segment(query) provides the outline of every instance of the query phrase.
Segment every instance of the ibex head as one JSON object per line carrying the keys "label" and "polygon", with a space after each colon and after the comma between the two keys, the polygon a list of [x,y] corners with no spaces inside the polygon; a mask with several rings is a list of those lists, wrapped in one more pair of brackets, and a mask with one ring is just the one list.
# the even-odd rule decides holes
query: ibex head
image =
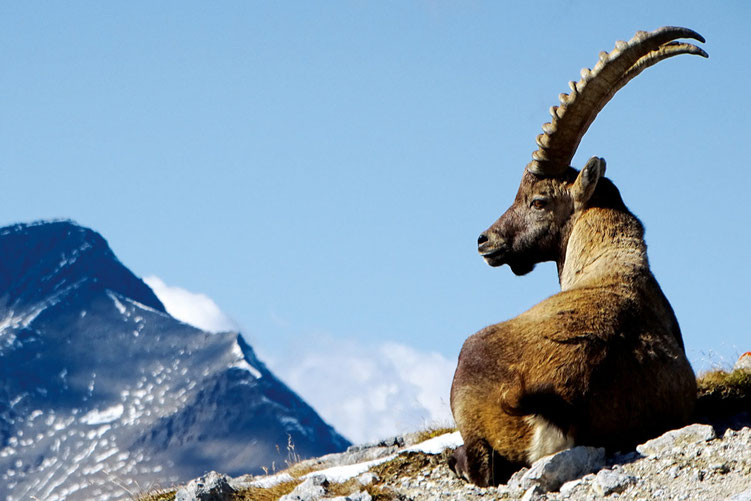
{"label": "ibex head", "polygon": [[489,265],[494,266],[508,264],[516,275],[522,275],[531,271],[538,262],[557,260],[560,256],[568,224],[575,212],[586,206],[605,170],[605,161],[594,156],[580,172],[568,167],[561,175],[554,177],[539,176],[526,169],[513,204],[490,228],[481,234],[478,240],[478,250]]}
{"label": "ibex head", "polygon": [[609,191],[608,199],[599,203],[622,204],[616,188],[608,181],[602,179],[605,171],[605,160],[593,157],[580,172],[569,165],[583,136],[598,114],[617,91],[645,69],[668,57],[686,53],[709,57],[703,50],[689,43],[674,41],[680,38],[690,38],[704,42],[702,36],[688,28],[664,27],[652,32],[639,32],[628,42],[617,42],[614,51],[600,53],[599,60],[592,70],[582,69],[580,82],[570,82],[571,93],[560,95],[560,106],[551,107],[552,121],[543,125],[543,133],[537,137],[538,150],[533,153],[533,160],[526,166],[519,189],[512,205],[490,228],[481,234],[478,240],[478,250],[490,266],[509,265],[515,274],[520,275],[530,272],[538,262],[559,260],[565,249],[565,240],[572,221],[577,212],[588,207],[598,185],[607,186],[603,191]]}

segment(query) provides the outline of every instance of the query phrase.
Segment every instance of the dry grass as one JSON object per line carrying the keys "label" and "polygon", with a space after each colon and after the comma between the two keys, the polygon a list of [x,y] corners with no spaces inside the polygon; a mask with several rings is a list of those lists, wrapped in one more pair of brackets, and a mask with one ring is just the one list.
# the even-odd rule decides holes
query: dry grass
{"label": "dry grass", "polygon": [[342,483],[333,483],[328,486],[327,493],[327,497],[347,496],[365,490],[370,494],[374,501],[390,501],[394,499],[394,495],[386,491],[377,484],[372,484],[368,486],[364,486],[355,478],[354,478]]}
{"label": "dry grass", "polygon": [[157,483],[153,483],[149,486],[143,489],[136,481],[137,491],[135,492],[126,489],[129,495],[129,499],[136,501],[173,501],[175,498],[177,489],[175,487],[169,488],[162,488]]}
{"label": "dry grass", "polygon": [[252,487],[238,491],[233,497],[233,501],[276,501],[281,497],[290,493],[300,482],[297,480],[288,482],[284,482],[268,488]]}
{"label": "dry grass", "polygon": [[698,394],[697,409],[697,415],[703,417],[724,417],[744,411],[751,411],[751,373],[741,370],[729,371],[719,370],[713,370],[700,375],[697,379]]}
{"label": "dry grass", "polygon": [[[232,497],[232,501],[277,501],[280,497],[289,493],[300,483],[298,479],[290,482],[284,482],[268,488],[254,487],[238,490]],[[138,501],[175,501],[176,491],[157,491],[145,494],[135,498]]]}
{"label": "dry grass", "polygon": [[286,473],[295,479],[298,479],[308,474],[328,467],[328,465],[322,464],[318,464],[307,462],[295,464],[290,465],[287,469],[282,471],[281,473]]}
{"label": "dry grass", "polygon": [[164,490],[160,489],[140,495],[134,499],[137,501],[174,501],[176,494],[176,490]]}
{"label": "dry grass", "polygon": [[401,454],[390,461],[374,466],[369,470],[377,475],[381,483],[396,483],[397,479],[404,478],[414,478],[424,469],[429,467],[434,468],[439,465],[446,463],[450,455],[453,451],[447,450],[440,454],[428,454],[421,452],[410,452]]}
{"label": "dry grass", "polygon": [[[237,492],[233,497],[233,501],[276,501],[281,497],[293,491],[299,484],[301,480],[296,480],[288,482],[282,483],[268,488],[252,487]],[[393,501],[395,496],[378,485],[362,486],[356,478],[353,478],[343,483],[332,483],[327,486],[327,492],[326,497],[346,496],[358,492],[365,490],[370,494],[374,501]]]}
{"label": "dry grass", "polygon": [[[374,501],[393,501],[398,497],[384,485],[394,483],[405,475],[416,475],[423,467],[436,462],[440,456],[436,456],[420,453],[408,453],[371,469],[380,479],[373,484],[363,487],[355,477],[343,483],[332,483],[327,487],[329,497],[344,496],[364,490],[370,494]],[[275,501],[292,491],[302,481],[304,476],[330,466],[309,461],[300,461],[294,450],[294,446],[290,443],[287,448],[289,453],[286,461],[287,469],[277,472],[273,469],[273,473],[288,473],[294,480],[267,488],[253,487],[240,490],[232,496],[233,501]],[[418,443],[456,430],[455,426],[444,424],[433,424],[416,433],[413,440]],[[175,501],[176,490],[163,490],[159,489],[136,497],[135,501]]]}
{"label": "dry grass", "polygon": [[370,486],[365,490],[371,495],[372,501],[396,501],[404,498],[398,495],[395,492],[376,485],[374,486]]}
{"label": "dry grass", "polygon": [[416,433],[415,439],[416,443],[419,443],[439,436],[457,431],[457,429],[455,426],[447,425],[434,425]]}

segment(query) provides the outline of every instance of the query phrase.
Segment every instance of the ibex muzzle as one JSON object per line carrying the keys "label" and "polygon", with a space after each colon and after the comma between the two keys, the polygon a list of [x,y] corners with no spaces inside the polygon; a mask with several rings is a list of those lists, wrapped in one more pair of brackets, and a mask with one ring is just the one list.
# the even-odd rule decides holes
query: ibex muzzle
{"label": "ibex muzzle", "polygon": [[567,229],[567,224],[576,210],[581,210],[592,195],[599,179],[605,174],[605,160],[593,157],[579,174],[573,169],[568,169],[561,177],[551,178],[541,177],[526,170],[513,204],[489,229],[482,233],[478,239],[478,251],[490,266],[509,265],[515,274],[522,275],[531,271],[538,262],[560,260],[563,236]]}
{"label": "ibex muzzle", "polygon": [[627,208],[614,184],[605,177],[605,160],[593,156],[580,172],[569,165],[582,137],[598,113],[618,90],[647,67],[677,54],[708,55],[693,44],[674,41],[680,38],[704,39],[689,28],[664,27],[650,33],[638,32],[630,42],[617,42],[613,52],[602,54],[592,70],[582,69],[580,82],[570,82],[571,93],[560,97],[561,105],[551,108],[552,121],[544,126],[531,162],[527,165],[512,206],[478,240],[478,251],[490,266],[508,264],[517,276],[530,272],[538,262],[556,261],[562,291],[513,319],[486,328],[467,339],[461,351],[451,391],[451,408],[464,442],[449,463],[457,474],[481,486],[501,482],[515,469],[548,454],[579,444],[626,450],[639,442],[686,421],[692,412],[696,396],[696,380],[685,353],[679,326],[671,307],[649,269],[642,224]]}

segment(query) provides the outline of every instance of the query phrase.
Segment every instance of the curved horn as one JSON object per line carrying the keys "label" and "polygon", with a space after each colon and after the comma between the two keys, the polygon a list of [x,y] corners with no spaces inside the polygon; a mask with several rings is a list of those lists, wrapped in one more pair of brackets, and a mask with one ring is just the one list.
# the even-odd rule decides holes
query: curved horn
{"label": "curved horn", "polygon": [[560,106],[551,107],[552,121],[542,126],[544,133],[537,137],[538,150],[533,153],[533,159],[526,168],[534,174],[544,176],[560,175],[569,165],[583,136],[598,114],[617,91],[645,69],[667,58],[680,54],[691,54],[708,57],[707,53],[691,43],[673,42],[679,38],[689,38],[704,42],[704,38],[693,30],[679,27],[663,27],[651,32],[640,31],[628,42],[616,42],[614,50],[609,53],[601,52],[597,63],[592,70],[582,69],[580,82],[570,82],[571,94],[560,94]]}

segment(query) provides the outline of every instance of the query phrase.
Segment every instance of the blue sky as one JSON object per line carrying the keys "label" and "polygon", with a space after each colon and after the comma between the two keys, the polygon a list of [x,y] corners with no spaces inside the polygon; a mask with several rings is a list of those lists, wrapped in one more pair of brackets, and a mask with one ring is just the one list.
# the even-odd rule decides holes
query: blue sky
{"label": "blue sky", "polygon": [[[621,2],[608,6],[586,2],[432,2],[4,2],[0,7],[0,161],[3,173],[0,223],[68,217],[103,234],[122,261],[137,274],[210,297],[268,362],[318,408],[331,404],[322,394],[342,374],[320,375],[345,357],[362,376],[361,385],[341,389],[352,396],[389,372],[396,378],[382,389],[389,403],[408,397],[417,403],[406,414],[430,407],[419,395],[441,391],[452,367],[464,339],[483,326],[510,318],[558,290],[555,266],[546,263],[524,278],[487,266],[476,253],[476,237],[509,206],[538,134],[559,94],[617,40],[667,24],[689,26],[705,36],[709,60],[683,55],[649,69],[620,92],[592,125],[573,162],[580,167],[589,156],[602,155],[628,206],[644,221],[652,268],[678,315],[690,359],[697,370],[732,362],[751,347],[748,251],[751,245],[748,160],[750,59],[745,48],[751,35],[751,5],[747,2]],[[376,413],[372,397],[351,414],[351,428],[372,426],[362,416]],[[420,372],[402,377],[395,367],[406,359]],[[408,416],[393,426],[412,426]],[[392,408],[384,403],[379,419]]]}

